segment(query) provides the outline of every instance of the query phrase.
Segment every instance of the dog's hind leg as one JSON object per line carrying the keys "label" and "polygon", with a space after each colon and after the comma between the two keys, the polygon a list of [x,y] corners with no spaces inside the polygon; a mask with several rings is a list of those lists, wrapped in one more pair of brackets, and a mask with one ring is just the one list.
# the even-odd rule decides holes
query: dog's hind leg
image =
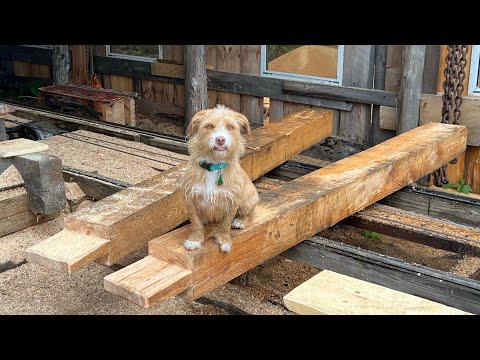
{"label": "dog's hind leg", "polygon": [[220,246],[220,250],[223,252],[229,252],[231,249],[231,241],[230,230],[233,219],[237,211],[237,208],[231,208],[227,213],[221,222],[219,223],[217,228],[214,233],[215,240]]}
{"label": "dog's hind leg", "polygon": [[204,240],[204,225],[202,220],[193,205],[187,202],[187,211],[192,227],[192,232],[184,242],[184,247],[188,250],[192,250],[200,248]]}
{"label": "dog's hind leg", "polygon": [[232,221],[231,226],[234,229],[243,229],[252,220],[255,208],[258,202],[258,196],[251,199],[253,200],[246,203],[239,207],[236,215]]}

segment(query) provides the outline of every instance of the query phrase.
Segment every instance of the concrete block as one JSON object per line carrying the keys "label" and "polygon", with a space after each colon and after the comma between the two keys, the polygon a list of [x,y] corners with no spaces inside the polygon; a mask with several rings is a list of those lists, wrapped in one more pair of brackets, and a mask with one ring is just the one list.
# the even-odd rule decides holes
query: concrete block
{"label": "concrete block", "polygon": [[28,197],[28,204],[31,211],[38,214],[50,214],[58,212],[62,210],[66,207],[66,199],[62,163],[61,159],[57,157],[43,153],[33,153],[14,157],[13,160],[14,165],[23,177]]}

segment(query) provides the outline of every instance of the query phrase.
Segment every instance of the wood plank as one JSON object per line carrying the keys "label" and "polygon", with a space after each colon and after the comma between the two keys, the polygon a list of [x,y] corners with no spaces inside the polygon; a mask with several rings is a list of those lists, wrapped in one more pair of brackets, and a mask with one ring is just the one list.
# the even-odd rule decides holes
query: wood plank
{"label": "wood plank", "polygon": [[76,84],[83,85],[90,85],[89,76],[88,63],[89,65],[89,56],[88,52],[87,45],[71,45],[72,59],[72,82]]}
{"label": "wood plank", "polygon": [[319,268],[333,271],[362,280],[421,297],[476,314],[480,314],[480,287],[479,282],[472,279],[468,279],[424,266],[411,264],[407,262],[354,246],[326,239],[319,236],[315,236],[285,251],[281,255],[295,261],[300,261]]}
{"label": "wood plank", "polygon": [[14,61],[20,61],[35,64],[41,64],[52,65],[52,49],[41,48],[37,48],[25,46],[17,45],[0,45],[0,58],[9,60]]}
{"label": "wood plank", "polygon": [[151,62],[151,74],[161,76],[174,78],[185,79],[185,68],[183,64],[175,64],[164,62]]}
{"label": "wood plank", "polygon": [[283,101],[274,99],[270,99],[269,114],[269,121],[271,122],[275,122],[281,119],[284,115],[284,110]]}
{"label": "wood plank", "polygon": [[133,127],[137,126],[136,125],[136,103],[135,99],[131,98],[129,99],[125,98],[124,101],[125,124],[126,125]]}
{"label": "wood plank", "polygon": [[[227,73],[223,71],[213,71],[207,70],[208,85],[208,89],[262,97],[266,96],[274,99],[283,100],[287,100],[312,105],[348,111],[352,110],[352,103],[337,100],[317,98],[283,93],[282,87],[283,80],[272,78],[233,73]],[[158,76],[151,74],[151,64],[140,61],[102,57],[94,57],[94,68],[97,73],[110,74],[115,74],[129,76],[134,76],[142,79],[142,86],[147,79],[156,82],[162,82],[171,84],[171,88],[175,90],[174,84],[184,84],[184,80],[176,78]],[[105,87],[108,87],[104,76]]]}
{"label": "wood plank", "polygon": [[[373,86],[374,53],[375,45],[345,45],[344,50],[344,57],[343,76],[342,85],[350,87],[356,87],[370,90]],[[351,112],[341,112],[339,117],[338,136],[357,144],[369,146],[371,142],[371,105],[357,103],[353,105]]]}
{"label": "wood plank", "polygon": [[425,61],[423,73],[422,93],[435,94],[437,93],[438,76],[439,68],[440,51],[441,45],[426,45]]}
{"label": "wood plank", "polygon": [[296,81],[284,81],[282,87],[285,92],[312,96],[322,97],[358,103],[371,104],[393,107],[397,106],[398,102],[398,94],[393,92],[389,92],[382,90],[377,90],[365,88],[358,88],[346,86],[341,86],[307,83]]}
{"label": "wood plank", "polygon": [[[466,126],[468,129],[468,145],[475,146],[480,146],[480,124],[477,119],[480,115],[480,98],[472,96],[467,97],[463,97],[463,102],[461,108],[461,116],[459,120],[459,124]],[[420,116],[419,121],[420,125],[430,122],[441,122],[441,113],[443,104],[441,95],[422,94],[420,105]],[[398,120],[396,116],[397,112],[396,108],[391,108],[381,107],[380,127],[384,129],[395,130]]]}
{"label": "wood plank", "polygon": [[397,128],[397,135],[405,132],[417,127],[419,123],[419,113],[422,84],[426,45],[405,45],[402,56],[402,71],[401,84],[398,98],[399,108],[399,114]]}
{"label": "wood plank", "polygon": [[22,155],[48,150],[48,145],[43,143],[37,142],[33,140],[22,138],[17,139],[2,141],[0,144],[0,158],[7,158]]}
{"label": "wood plank", "polygon": [[[205,49],[206,63],[211,65],[214,69],[216,69],[216,65],[217,47],[216,45],[205,45]],[[208,97],[208,107],[211,108],[215,107],[217,104],[217,92],[214,90],[208,89],[208,83],[207,81]]]}
{"label": "wood plank", "polygon": [[[241,73],[260,76],[261,50],[261,45],[241,45],[240,53]],[[248,95],[241,95],[241,111],[249,120],[252,125],[252,128],[256,128],[264,124],[263,107],[263,97],[256,97]]]}
{"label": "wood plank", "polygon": [[141,260],[131,265],[109,275],[104,278],[104,288],[108,291],[117,295],[124,297],[138,305],[147,308],[159,301],[166,299],[176,294],[181,291],[190,284],[191,278],[191,271],[185,269],[177,265],[168,263],[151,256],[147,256]]}
{"label": "wood plank", "polygon": [[[216,66],[217,70],[222,71],[229,73],[241,73],[241,68],[240,55],[241,45],[217,45],[217,51]],[[238,94],[230,93],[223,91],[217,92],[218,103],[226,106],[236,111],[241,112],[241,96]]]}
{"label": "wood plank", "polygon": [[112,89],[117,90],[133,92],[133,77],[115,75],[111,75],[111,87]]}
{"label": "wood plank", "polygon": [[119,101],[111,104],[109,103],[102,103],[102,119],[107,122],[125,125],[125,110],[124,101]]}
{"label": "wood plank", "polygon": [[29,210],[28,205],[28,197],[25,192],[18,195],[14,195],[10,197],[0,200],[0,218],[3,219],[8,217],[19,213],[23,213]]}
{"label": "wood plank", "polygon": [[464,315],[471,314],[452,307],[398,291],[330,271],[324,270],[295,288],[283,297],[284,303],[289,310],[301,315]]}
{"label": "wood plank", "polygon": [[184,45],[163,45],[163,59],[165,60],[174,61],[178,63],[179,64],[184,64]]}
{"label": "wood plank", "polygon": [[[178,182],[184,171],[185,162],[171,169],[97,202],[90,207],[78,211],[65,218],[65,225],[67,229],[94,235],[111,241],[111,250],[109,254],[97,260],[101,264],[110,265],[136,250],[155,237],[176,227],[188,219],[181,196]],[[243,168],[252,179],[257,178],[331,134],[332,128],[332,111],[324,110],[309,110],[289,116],[280,122],[254,130],[246,143],[250,147],[241,161]]]}
{"label": "wood plank", "polygon": [[30,226],[36,225],[58,217],[60,213],[51,214],[47,215],[35,214],[29,210],[14,214],[10,216],[0,219],[0,237],[9,234],[26,228]]}
{"label": "wood plank", "polygon": [[381,203],[402,209],[413,211],[441,219],[449,220],[458,223],[473,226],[479,226],[480,210],[480,202],[470,197],[454,194],[450,194],[439,190],[440,188],[430,189],[432,188],[413,187],[409,187],[396,192],[382,200]]}
{"label": "wood plank", "polygon": [[102,255],[108,252],[110,245],[109,241],[95,236],[73,232],[63,229],[58,233],[28,248],[28,251],[25,253],[27,261],[65,272],[69,274]]}
{"label": "wood plank", "polygon": [[466,153],[466,166],[465,175],[466,183],[472,187],[472,192],[480,194],[480,147],[476,147],[468,146]]}
{"label": "wood plank", "polygon": [[[228,255],[222,252],[209,235],[202,248],[195,251],[187,251],[182,244],[191,231],[190,224],[174,230],[149,242],[149,254],[169,263],[173,263],[193,271],[191,287],[182,294],[191,300],[199,297],[259,264],[386,196],[431,171],[450,158],[464,151],[466,144],[466,127],[441,124],[426,124],[366,150],[294,180],[275,189],[262,193],[252,221],[249,227],[233,232],[233,249]],[[446,149],[452,150],[452,154],[447,154]],[[431,156],[434,148],[435,156]]]}

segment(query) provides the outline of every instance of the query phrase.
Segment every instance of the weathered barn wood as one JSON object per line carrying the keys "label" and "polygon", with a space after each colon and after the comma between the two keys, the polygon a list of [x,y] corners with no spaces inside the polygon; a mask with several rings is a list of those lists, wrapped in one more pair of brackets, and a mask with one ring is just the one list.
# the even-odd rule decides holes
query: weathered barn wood
{"label": "weathered barn wood", "polygon": [[54,84],[65,84],[70,82],[71,76],[71,59],[69,50],[68,45],[53,45],[53,80]]}
{"label": "weathered barn wood", "polygon": [[[233,232],[233,250],[227,254],[221,252],[210,236],[200,250],[187,251],[182,244],[191,230],[189,225],[176,229],[149,242],[149,264],[157,257],[160,267],[164,267],[169,273],[174,272],[181,280],[181,284],[175,288],[174,293],[182,293],[189,300],[197,298],[272,257],[388,195],[437,168],[441,164],[463,152],[466,147],[466,127],[438,124],[426,124],[371,148],[301,177],[270,191],[262,193],[251,224],[247,228]],[[125,296],[125,292],[130,292],[138,305],[148,307],[156,301],[166,298],[172,294],[172,283],[165,290],[159,286],[154,293],[144,290],[154,287],[158,277],[164,278],[148,266],[139,268],[134,264],[107,276],[105,280],[105,288],[114,293]],[[181,267],[174,270],[173,266]]]}
{"label": "weathered barn wood", "polygon": [[[111,265],[140,247],[153,238],[174,228],[188,219],[187,214],[182,201],[178,181],[183,173],[185,164],[181,164],[172,169],[117,193],[71,215],[65,219],[66,230],[61,231],[64,235],[58,235],[58,241],[69,241],[61,239],[64,236],[76,242],[71,232],[85,233],[110,240],[110,248],[107,255],[97,260],[102,264]],[[309,110],[288,116],[280,122],[254,130],[247,143],[250,147],[241,161],[243,168],[252,179],[257,178],[331,134],[332,128],[332,110]],[[35,256],[35,261],[46,266],[55,261],[70,264],[63,258],[58,258],[55,246],[51,242],[51,255],[42,247],[42,256]],[[27,253],[36,253],[35,246],[27,249]]]}
{"label": "weathered barn wood", "polygon": [[205,56],[205,49],[203,45],[186,45],[186,59],[185,70],[186,80],[185,78],[186,88],[185,121],[184,120],[185,128],[189,125],[193,115],[197,112],[208,108],[207,78],[205,64],[206,57]]}

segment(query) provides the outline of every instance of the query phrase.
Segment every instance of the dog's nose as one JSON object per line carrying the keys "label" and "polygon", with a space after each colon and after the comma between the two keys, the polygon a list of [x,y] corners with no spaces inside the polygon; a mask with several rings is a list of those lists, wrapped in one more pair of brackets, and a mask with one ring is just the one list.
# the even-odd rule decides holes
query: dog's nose
{"label": "dog's nose", "polygon": [[225,138],[222,136],[217,136],[215,140],[217,145],[224,145],[225,143]]}

